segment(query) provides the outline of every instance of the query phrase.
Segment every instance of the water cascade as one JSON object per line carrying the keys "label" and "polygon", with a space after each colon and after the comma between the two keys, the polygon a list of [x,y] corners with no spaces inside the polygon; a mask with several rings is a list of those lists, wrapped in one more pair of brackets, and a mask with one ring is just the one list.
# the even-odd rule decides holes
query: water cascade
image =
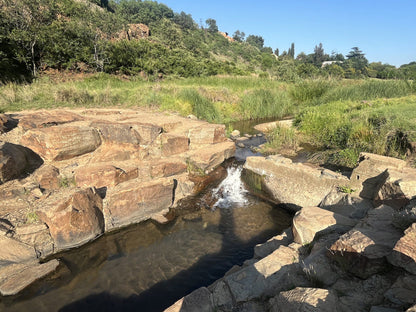
{"label": "water cascade", "polygon": [[242,206],[246,205],[248,201],[246,197],[247,190],[245,188],[241,178],[242,166],[232,166],[227,169],[227,177],[220,183],[218,187],[213,190],[213,194],[217,199],[216,203],[214,204],[213,208],[219,207],[220,208],[229,208],[233,205]]}

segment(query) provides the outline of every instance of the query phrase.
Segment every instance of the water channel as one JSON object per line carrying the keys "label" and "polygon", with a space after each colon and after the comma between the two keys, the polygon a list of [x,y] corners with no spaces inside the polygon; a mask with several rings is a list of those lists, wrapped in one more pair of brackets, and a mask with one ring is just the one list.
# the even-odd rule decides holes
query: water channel
{"label": "water channel", "polygon": [[[110,233],[83,247],[63,253],[57,256],[64,265],[55,275],[34,285],[17,297],[3,298],[0,307],[1,311],[141,311],[162,311],[183,296],[202,286],[208,286],[221,277],[234,265],[240,265],[246,260],[252,258],[254,246],[279,233],[290,225],[291,217],[287,212],[266,201],[257,198],[246,191],[240,179],[241,165],[232,164],[227,170],[229,175],[219,186],[212,187],[177,209],[176,216],[170,223],[162,225],[149,221],[124,229],[116,233]],[[202,198],[210,191],[216,199],[216,204],[208,210],[202,203]]]}

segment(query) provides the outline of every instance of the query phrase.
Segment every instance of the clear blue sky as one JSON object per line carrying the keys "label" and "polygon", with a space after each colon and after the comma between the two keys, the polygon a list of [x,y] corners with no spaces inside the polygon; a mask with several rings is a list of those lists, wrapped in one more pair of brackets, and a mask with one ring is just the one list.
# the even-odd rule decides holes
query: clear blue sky
{"label": "clear blue sky", "polygon": [[161,0],[157,2],[166,4],[176,12],[184,12],[191,15],[198,24],[204,23],[207,18],[215,19],[220,30],[232,34],[237,30],[245,32],[246,36],[251,34],[262,36],[265,40],[265,45],[281,51],[288,49],[293,41],[295,44],[295,53],[305,52],[306,54],[313,53],[313,48],[321,42],[326,53],[331,54],[332,51],[346,55],[353,47],[357,46],[363,51],[370,62],[378,61],[397,66],[416,60],[416,0],[287,0],[260,0],[256,1],[240,0]]}

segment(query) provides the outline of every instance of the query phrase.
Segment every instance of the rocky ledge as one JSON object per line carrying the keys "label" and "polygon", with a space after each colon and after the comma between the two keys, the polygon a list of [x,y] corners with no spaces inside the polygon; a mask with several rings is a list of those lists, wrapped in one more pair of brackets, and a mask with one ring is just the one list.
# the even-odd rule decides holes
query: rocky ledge
{"label": "rocky ledge", "polygon": [[248,158],[245,165],[247,182],[258,191],[266,192],[274,200],[287,205],[296,211],[292,227],[265,243],[255,247],[254,258],[245,262],[241,267],[235,266],[222,278],[210,286],[197,289],[168,308],[166,312],[207,311],[275,312],[300,311],[369,311],[373,312],[416,311],[416,169],[408,167],[404,161],[363,152],[360,157],[359,164],[349,177],[324,169],[296,163],[280,156]]}
{"label": "rocky ledge", "polygon": [[45,258],[59,251],[84,244],[107,232],[151,218],[161,222],[167,221],[164,216],[179,200],[200,190],[202,182],[194,183],[194,176],[206,176],[226,159],[234,156],[235,144],[226,138],[224,126],[162,113],[130,110],[91,110],[57,110],[0,114],[0,243],[2,251],[0,258],[0,294],[5,295],[14,295],[39,278],[55,270],[59,264],[57,259],[43,263]]}

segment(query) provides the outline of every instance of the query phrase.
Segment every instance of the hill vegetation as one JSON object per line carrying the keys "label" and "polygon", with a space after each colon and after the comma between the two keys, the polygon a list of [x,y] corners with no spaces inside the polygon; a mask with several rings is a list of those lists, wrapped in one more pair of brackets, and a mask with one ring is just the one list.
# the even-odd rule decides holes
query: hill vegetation
{"label": "hill vegetation", "polygon": [[[258,74],[263,77],[272,77],[279,80],[294,81],[300,78],[327,77],[349,78],[370,77],[416,79],[416,62],[396,68],[388,64],[374,63],[369,64],[362,51],[356,46],[345,57],[341,54],[326,54],[321,44],[315,46],[314,53],[307,55],[301,51],[295,58],[295,47],[294,42],[287,50],[279,54],[279,50],[264,46],[264,39],[259,35],[245,35],[244,31],[236,30],[232,37],[218,31],[215,19],[208,18],[205,25],[199,26],[190,15],[184,12],[177,13],[165,5],[154,1],[128,0],[113,1],[103,0],[0,0],[0,76],[2,82],[29,80],[50,69],[84,72],[104,72],[112,74],[139,75],[156,79],[164,76],[185,77],[208,76],[221,74],[236,75]],[[149,31],[143,36],[133,36],[131,29],[142,23]]]}

